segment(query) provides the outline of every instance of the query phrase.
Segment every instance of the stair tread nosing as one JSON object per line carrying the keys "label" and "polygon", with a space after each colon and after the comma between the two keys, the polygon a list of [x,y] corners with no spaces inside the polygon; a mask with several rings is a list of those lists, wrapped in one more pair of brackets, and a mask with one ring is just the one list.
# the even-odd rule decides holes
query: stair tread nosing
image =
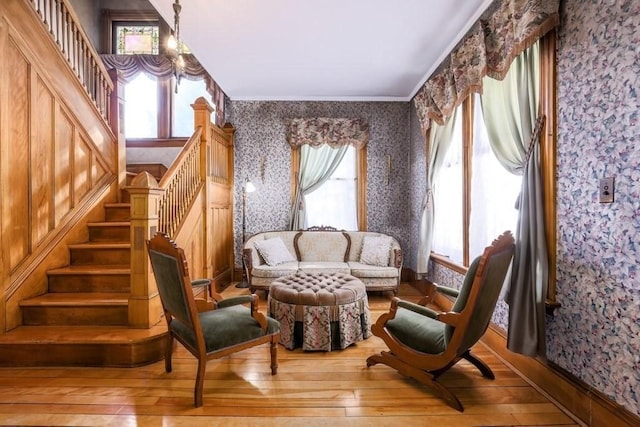
{"label": "stair tread nosing", "polygon": [[130,226],[131,222],[129,221],[101,221],[97,222],[92,222],[87,224],[88,227],[126,227]]}
{"label": "stair tread nosing", "polygon": [[59,344],[79,342],[96,344],[103,343],[128,343],[136,341],[144,341],[165,334],[167,330],[166,322],[160,322],[148,329],[142,328],[130,328],[126,326],[121,326],[57,325],[22,326],[0,335],[0,344],[19,344],[36,342],[40,344]]}
{"label": "stair tread nosing", "polygon": [[23,300],[19,304],[23,307],[48,306],[67,306],[71,307],[90,306],[124,306],[128,305],[128,294],[118,293],[92,293],[71,292],[67,293],[49,293]]}
{"label": "stair tread nosing", "polygon": [[68,247],[70,249],[131,249],[131,243],[118,242],[114,243],[110,242],[87,242],[83,243],[69,244]]}
{"label": "stair tread nosing", "polygon": [[52,269],[47,271],[47,275],[129,275],[131,272],[129,265],[78,265],[68,266]]}

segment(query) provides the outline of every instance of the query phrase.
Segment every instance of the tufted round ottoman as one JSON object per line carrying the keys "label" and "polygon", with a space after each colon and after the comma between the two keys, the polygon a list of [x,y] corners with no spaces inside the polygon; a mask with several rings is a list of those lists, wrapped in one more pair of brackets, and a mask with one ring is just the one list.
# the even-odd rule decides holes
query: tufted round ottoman
{"label": "tufted round ottoman", "polygon": [[301,347],[305,350],[316,350],[329,351],[333,349],[343,349],[356,342],[368,338],[371,325],[366,290],[364,284],[358,279],[350,275],[341,273],[306,273],[300,272],[293,275],[278,278],[270,285],[268,297],[269,315],[281,323],[280,343],[288,349]]}

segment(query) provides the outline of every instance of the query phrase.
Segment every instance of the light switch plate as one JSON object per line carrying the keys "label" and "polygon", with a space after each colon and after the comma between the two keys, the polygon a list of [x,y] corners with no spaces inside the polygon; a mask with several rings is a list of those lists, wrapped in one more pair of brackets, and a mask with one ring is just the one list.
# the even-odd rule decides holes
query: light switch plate
{"label": "light switch plate", "polygon": [[599,203],[612,203],[614,200],[614,177],[608,177],[606,178],[600,179],[599,184]]}

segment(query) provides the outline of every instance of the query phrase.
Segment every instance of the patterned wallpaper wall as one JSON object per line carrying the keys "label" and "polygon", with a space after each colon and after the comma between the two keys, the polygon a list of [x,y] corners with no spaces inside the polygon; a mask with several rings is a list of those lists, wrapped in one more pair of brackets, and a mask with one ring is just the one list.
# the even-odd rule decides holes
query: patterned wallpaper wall
{"label": "patterned wallpaper wall", "polygon": [[[553,317],[547,316],[547,355],[550,360],[635,414],[640,414],[640,259],[640,131],[638,117],[640,106],[638,95],[640,84],[640,1],[618,1],[568,0],[563,2],[558,48],[558,123],[557,184],[558,260],[557,275],[558,299],[562,306]],[[429,276],[434,281],[460,288],[462,275],[432,263]],[[615,202],[601,205],[598,200],[598,179],[615,176]],[[415,167],[411,170],[424,176],[424,170],[418,166],[422,141],[412,131],[411,144]],[[501,300],[492,320],[505,330],[508,324],[508,306]],[[411,227],[412,239],[417,239],[415,227]]]}
{"label": "patterned wallpaper wall", "polygon": [[[258,185],[258,191],[247,195],[246,236],[262,231],[288,228],[291,201],[291,164],[290,147],[286,140],[286,120],[291,118],[324,117],[365,118],[369,123],[370,137],[367,150],[368,174],[367,196],[368,230],[388,233],[397,238],[403,248],[407,247],[409,223],[408,196],[411,192],[408,184],[409,134],[409,102],[331,102],[246,101],[230,101],[227,105],[227,120],[236,128],[235,139],[235,229],[236,267],[241,266],[242,182],[246,177]],[[387,156],[391,157],[391,172],[387,183]],[[264,180],[260,177],[262,161],[264,164]]]}
{"label": "patterned wallpaper wall", "polygon": [[[562,306],[548,322],[548,358],[636,414],[640,414],[640,210],[640,128],[638,123],[640,78],[640,2],[633,0],[616,1],[566,0],[562,7],[562,26],[559,33],[558,84],[558,180],[557,185],[558,215],[558,299]],[[598,200],[598,179],[615,176],[615,202],[601,205]]]}

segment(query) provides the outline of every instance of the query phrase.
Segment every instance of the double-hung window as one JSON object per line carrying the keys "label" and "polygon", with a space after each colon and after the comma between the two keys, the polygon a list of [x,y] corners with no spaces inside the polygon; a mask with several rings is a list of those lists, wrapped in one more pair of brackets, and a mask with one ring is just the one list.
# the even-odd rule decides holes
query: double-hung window
{"label": "double-hung window", "polygon": [[[521,176],[510,173],[499,162],[491,147],[482,111],[480,95],[472,94],[460,105],[452,141],[433,190],[434,204],[434,226],[432,248],[432,259],[461,271],[494,239],[504,231],[509,230],[516,234],[518,212],[517,208],[522,180]],[[555,45],[553,35],[549,35],[539,45],[541,58],[548,58],[540,63],[541,111],[548,117],[546,126],[552,126],[554,114],[552,104],[553,93],[550,89],[553,75],[553,49]],[[554,150],[553,140],[543,134],[541,143],[543,155],[543,177],[549,189],[553,190],[554,169],[548,154]],[[545,197],[545,217],[550,219],[546,225],[548,235],[553,228],[554,196],[551,190]],[[549,135],[554,133],[546,127]],[[555,241],[548,238],[551,245]]]}

